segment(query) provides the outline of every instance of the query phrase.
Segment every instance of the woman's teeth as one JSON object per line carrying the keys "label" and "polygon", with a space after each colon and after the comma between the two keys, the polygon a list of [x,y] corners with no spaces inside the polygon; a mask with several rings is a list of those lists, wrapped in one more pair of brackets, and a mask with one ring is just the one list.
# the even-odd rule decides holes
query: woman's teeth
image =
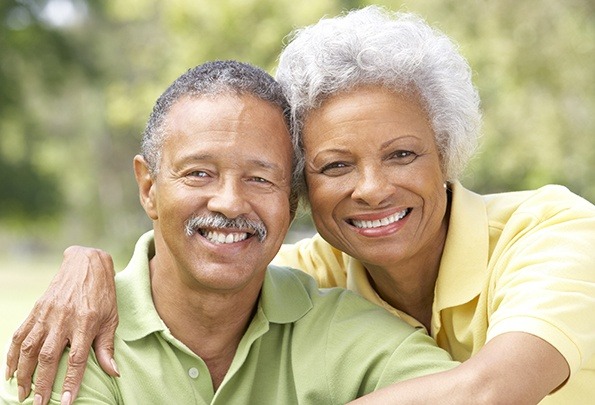
{"label": "woman's teeth", "polygon": [[407,215],[410,211],[409,208],[399,212],[391,215],[381,219],[369,221],[370,220],[353,220],[351,221],[354,226],[358,228],[363,228],[363,229],[380,227],[388,225],[398,221]]}

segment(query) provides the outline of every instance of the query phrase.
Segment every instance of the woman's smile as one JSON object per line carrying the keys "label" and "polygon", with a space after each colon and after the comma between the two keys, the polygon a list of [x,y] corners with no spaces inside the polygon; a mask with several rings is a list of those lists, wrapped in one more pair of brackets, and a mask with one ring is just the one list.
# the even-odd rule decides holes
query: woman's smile
{"label": "woman's smile", "polygon": [[335,247],[364,262],[379,263],[392,267],[399,266],[426,258],[430,251],[439,254],[445,235],[447,199],[440,156],[427,113],[414,95],[396,93],[380,86],[363,86],[330,97],[306,117],[303,134],[306,159],[306,178],[314,222],[321,236]]}
{"label": "woman's smile", "polygon": [[347,221],[356,228],[365,229],[385,227],[398,221],[399,221],[407,215],[408,215],[412,208],[408,208],[404,210],[384,217],[379,219],[368,220],[364,219],[356,219],[354,218]]}

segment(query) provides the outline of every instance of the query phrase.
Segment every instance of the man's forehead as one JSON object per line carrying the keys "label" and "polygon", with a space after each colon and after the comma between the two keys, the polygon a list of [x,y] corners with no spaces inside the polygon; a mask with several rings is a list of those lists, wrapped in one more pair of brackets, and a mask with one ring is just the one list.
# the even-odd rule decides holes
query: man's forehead
{"label": "man's forehead", "polygon": [[277,109],[281,111],[280,107],[269,101],[265,100],[250,93],[244,92],[241,93],[233,90],[223,90],[218,92],[195,94],[187,94],[180,97],[173,104],[170,110],[182,108],[184,106],[204,104],[212,106],[231,107],[238,107],[246,103],[253,104],[258,104],[262,106],[266,105],[273,109]]}
{"label": "man's forehead", "polygon": [[291,156],[291,144],[290,137],[281,108],[253,96],[230,94],[219,94],[206,97],[187,97],[178,101],[171,109],[166,126],[168,134],[165,144],[171,146],[177,155],[219,155],[230,149],[239,155],[263,162],[272,162],[275,166],[284,167]]}
{"label": "man's forehead", "polygon": [[190,120],[196,119],[203,125],[208,125],[214,128],[227,125],[236,121],[250,121],[256,127],[275,125],[280,125],[288,131],[288,127],[282,109],[271,102],[263,100],[251,94],[239,94],[232,92],[184,96],[177,100],[171,107],[166,119],[167,126],[172,126]]}

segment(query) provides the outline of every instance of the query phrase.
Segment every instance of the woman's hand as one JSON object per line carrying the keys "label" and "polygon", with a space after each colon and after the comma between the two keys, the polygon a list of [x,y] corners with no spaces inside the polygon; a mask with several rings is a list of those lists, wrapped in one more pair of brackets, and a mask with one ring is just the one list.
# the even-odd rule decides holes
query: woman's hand
{"label": "woman's hand", "polygon": [[21,401],[29,395],[31,388],[31,379],[36,366],[38,366],[35,383],[35,395],[40,397],[35,403],[48,403],[61,356],[66,346],[70,345],[67,374],[63,386],[63,397],[68,404],[75,398],[82,379],[92,343],[98,360],[104,372],[112,376],[119,376],[113,357],[114,348],[113,343],[115,331],[118,323],[114,277],[114,266],[110,255],[98,249],[75,246],[71,246],[65,250],[61,268],[42,297],[37,301],[32,311],[13,336],[7,358],[6,379],[12,377],[16,370],[19,395]]}

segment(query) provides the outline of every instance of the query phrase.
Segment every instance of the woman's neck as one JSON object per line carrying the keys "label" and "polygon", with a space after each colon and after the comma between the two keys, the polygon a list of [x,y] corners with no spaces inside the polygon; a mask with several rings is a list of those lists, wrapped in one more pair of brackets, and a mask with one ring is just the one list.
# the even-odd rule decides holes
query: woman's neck
{"label": "woman's neck", "polygon": [[405,261],[401,261],[389,266],[376,266],[368,263],[364,263],[373,288],[383,300],[393,307],[413,317],[423,324],[430,333],[431,329],[432,307],[434,301],[435,287],[438,275],[448,227],[448,215],[446,215],[443,225],[433,244]]}
{"label": "woman's neck", "polygon": [[366,266],[372,286],[381,298],[393,307],[411,316],[420,322],[430,331],[435,284],[438,272],[438,267],[434,267],[424,266],[423,272],[418,268],[405,271],[400,267],[391,272],[391,269],[370,268]]}

